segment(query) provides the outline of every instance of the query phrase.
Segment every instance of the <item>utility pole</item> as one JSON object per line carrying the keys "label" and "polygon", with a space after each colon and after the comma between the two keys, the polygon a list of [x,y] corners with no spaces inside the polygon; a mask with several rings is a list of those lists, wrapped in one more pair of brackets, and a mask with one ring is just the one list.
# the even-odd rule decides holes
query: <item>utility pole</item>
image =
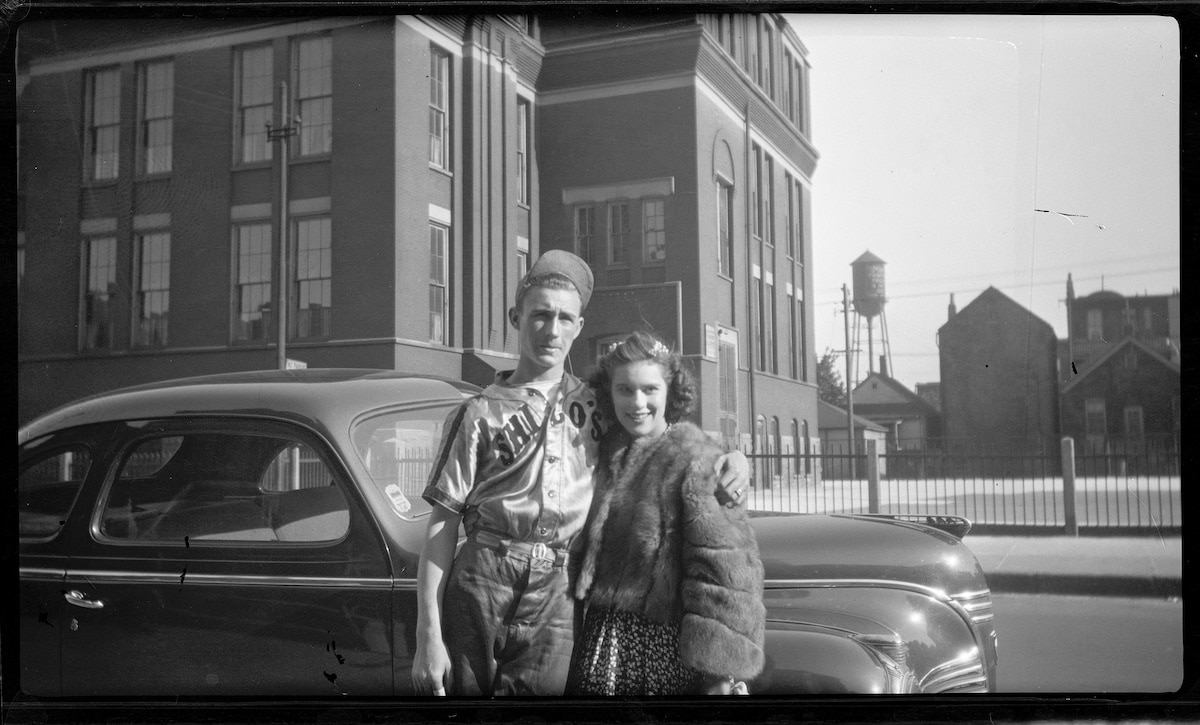
{"label": "utility pole", "polygon": [[843,283],[844,330],[846,347],[846,368],[847,374],[846,381],[847,425],[850,455],[850,475],[852,479],[856,478],[856,461],[855,456],[856,452],[853,413],[852,386],[851,381],[852,354],[849,317],[850,313],[848,287]]}
{"label": "utility pole", "polygon": [[287,82],[280,82],[281,106],[280,118],[284,123],[278,128],[274,128],[270,122],[266,123],[268,141],[281,141],[280,168],[280,188],[278,248],[278,280],[275,298],[277,337],[277,368],[282,370],[287,368],[286,345],[287,332],[288,278],[288,242],[290,237],[288,210],[288,177],[290,157],[290,138],[298,132],[300,119],[296,118],[293,125],[290,113],[288,87]]}

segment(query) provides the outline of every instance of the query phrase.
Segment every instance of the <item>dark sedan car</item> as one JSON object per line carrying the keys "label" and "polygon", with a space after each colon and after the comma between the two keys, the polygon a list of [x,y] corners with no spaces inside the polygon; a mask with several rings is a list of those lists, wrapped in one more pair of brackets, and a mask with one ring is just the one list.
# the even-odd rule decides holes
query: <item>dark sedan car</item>
{"label": "dark sedan car", "polygon": [[[464,383],[384,371],[316,369],[229,374],[147,385],[89,398],[49,413],[19,430],[20,691],[36,698],[113,696],[126,697],[401,695],[409,693],[416,605],[415,574],[429,506],[420,497],[447,411],[475,388]],[[995,685],[996,641],[988,587],[977,561],[960,539],[967,524],[960,520],[903,521],[892,517],[790,515],[753,518],[766,570],[767,667],[750,686],[752,694],[989,692]]]}

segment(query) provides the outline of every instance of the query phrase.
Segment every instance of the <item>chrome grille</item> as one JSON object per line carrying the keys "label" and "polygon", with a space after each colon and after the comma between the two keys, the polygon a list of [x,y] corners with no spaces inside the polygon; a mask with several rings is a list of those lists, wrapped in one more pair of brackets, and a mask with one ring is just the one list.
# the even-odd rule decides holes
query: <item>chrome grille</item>
{"label": "chrome grille", "polygon": [[952,660],[932,668],[919,682],[920,690],[926,693],[988,693],[987,677],[977,647]]}
{"label": "chrome grille", "polygon": [[970,617],[973,623],[977,625],[992,621],[994,617],[989,589],[962,592],[952,595],[953,599],[963,607]]}

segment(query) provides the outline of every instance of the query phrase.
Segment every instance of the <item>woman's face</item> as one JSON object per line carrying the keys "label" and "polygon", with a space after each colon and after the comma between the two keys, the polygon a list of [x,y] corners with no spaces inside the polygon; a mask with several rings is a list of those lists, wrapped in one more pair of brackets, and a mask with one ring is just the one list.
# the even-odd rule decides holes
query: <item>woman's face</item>
{"label": "woman's face", "polygon": [[618,366],[612,371],[611,395],[616,416],[621,425],[634,437],[657,436],[666,429],[665,413],[667,404],[668,386],[662,366],[655,362],[647,360],[629,363]]}

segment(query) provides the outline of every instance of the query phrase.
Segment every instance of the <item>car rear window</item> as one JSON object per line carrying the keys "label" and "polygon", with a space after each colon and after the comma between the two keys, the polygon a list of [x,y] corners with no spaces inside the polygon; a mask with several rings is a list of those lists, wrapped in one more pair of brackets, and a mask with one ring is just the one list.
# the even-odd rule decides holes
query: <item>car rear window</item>
{"label": "car rear window", "polygon": [[391,411],[366,417],[355,422],[351,429],[351,438],[356,451],[372,479],[375,486],[386,495],[394,512],[403,518],[409,518],[428,512],[430,507],[421,497],[433,467],[446,418],[453,409],[453,405],[441,405],[424,408]]}
{"label": "car rear window", "polygon": [[30,462],[20,471],[18,500],[19,538],[50,538],[56,535],[65,522],[92,463],[92,454],[86,446],[74,446],[68,449],[51,452]]}
{"label": "car rear window", "polygon": [[349,509],[346,498],[321,457],[305,443],[282,436],[249,433],[189,432],[179,435],[155,436],[139,441],[128,450],[103,505],[101,533],[110,539],[144,541],[177,541],[186,544],[212,542],[315,542],[339,540],[349,531]]}

